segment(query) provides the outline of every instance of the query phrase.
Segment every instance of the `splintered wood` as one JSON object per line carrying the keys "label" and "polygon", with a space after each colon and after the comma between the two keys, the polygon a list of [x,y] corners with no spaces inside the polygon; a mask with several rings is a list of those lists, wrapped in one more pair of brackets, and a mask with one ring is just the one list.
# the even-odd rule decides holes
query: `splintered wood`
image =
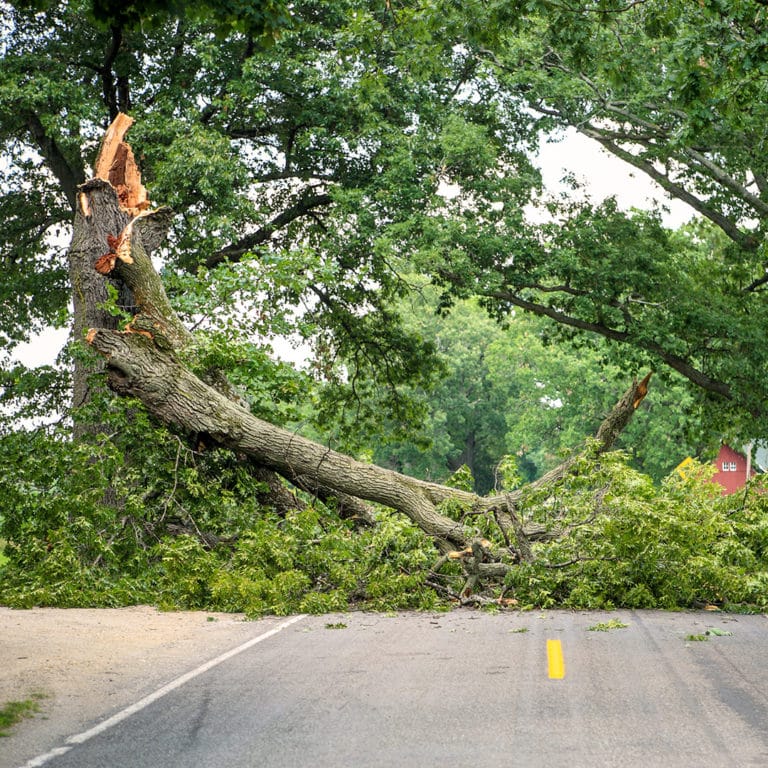
{"label": "splintered wood", "polygon": [[637,409],[645,397],[648,391],[648,385],[653,372],[649,372],[637,386],[636,391],[635,398],[633,402],[633,409]]}
{"label": "splintered wood", "polygon": [[130,215],[135,216],[149,207],[149,203],[146,190],[141,182],[141,176],[131,148],[123,139],[134,120],[123,113],[119,113],[108,129],[102,142],[95,169],[95,176],[109,182],[116,190],[120,203],[120,207]]}
{"label": "splintered wood", "polygon": [[132,230],[133,219],[126,227],[118,238],[108,234],[107,240],[109,251],[98,259],[96,261],[94,265],[96,271],[103,275],[109,274],[113,269],[118,258],[129,265],[135,262],[130,254],[130,237]]}

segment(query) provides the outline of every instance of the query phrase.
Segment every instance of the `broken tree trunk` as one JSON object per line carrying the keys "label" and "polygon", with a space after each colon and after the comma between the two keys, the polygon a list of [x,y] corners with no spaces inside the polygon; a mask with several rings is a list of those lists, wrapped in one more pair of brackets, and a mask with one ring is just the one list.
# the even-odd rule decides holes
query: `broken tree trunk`
{"label": "broken tree trunk", "polygon": [[[346,499],[377,503],[403,513],[430,536],[446,560],[459,559],[464,563],[472,584],[488,576],[499,577],[516,561],[532,559],[531,541],[551,535],[539,527],[526,527],[517,514],[522,491],[486,497],[409,477],[374,465],[361,462],[253,416],[242,401],[224,387],[208,384],[189,369],[178,353],[191,338],[169,304],[160,279],[149,258],[145,241],[155,243],[168,219],[167,210],[154,211],[142,210],[128,221],[112,242],[108,273],[120,279],[132,293],[138,312],[123,332],[111,327],[92,326],[87,335],[87,342],[104,357],[110,387],[119,394],[137,397],[158,420],[191,433],[205,435],[207,439],[282,475],[300,488]],[[647,377],[642,383],[633,383],[605,420],[597,434],[596,452],[609,450],[647,391]],[[457,502],[470,520],[473,515],[487,515],[497,524],[507,548],[497,547],[479,538],[472,526],[442,513],[441,505],[448,501]],[[99,195],[99,205],[91,207],[91,217],[101,217],[111,225],[122,214],[117,190],[109,181],[95,180],[84,186]],[[535,483],[539,487],[556,481],[569,471],[570,461]]]}
{"label": "broken tree trunk", "polygon": [[[125,135],[134,120],[120,112],[107,130],[95,165],[95,177],[79,187],[72,242],[69,251],[70,267],[75,309],[73,336],[75,340],[84,340],[88,328],[118,329],[118,316],[108,308],[112,302],[120,311],[134,314],[134,321],[125,328],[125,333],[152,334],[156,341],[181,354],[194,339],[173,311],[150,258],[166,237],[172,215],[168,207],[150,211],[148,196],[131,148],[125,141]],[[101,380],[96,376],[104,371],[103,361],[96,357],[89,361],[76,358],[72,401],[76,408],[89,404]],[[267,487],[263,500],[281,511],[295,508],[302,504],[273,473],[255,463],[248,468],[254,476]],[[103,431],[97,419],[86,421],[76,421],[75,438]],[[222,377],[217,375],[216,386],[230,398],[239,400],[238,392]],[[110,285],[117,298],[116,302],[110,300]],[[127,269],[122,273],[115,267],[120,264]]]}
{"label": "broken tree trunk", "polygon": [[105,134],[95,166],[95,178],[107,181],[117,192],[120,203],[120,208],[132,217],[149,208],[149,202],[146,190],[141,181],[141,175],[130,146],[124,141],[125,135],[134,122],[132,118],[119,112]]}
{"label": "broken tree trunk", "polygon": [[[73,340],[81,343],[88,328],[95,327],[116,329],[118,324],[116,313],[110,311],[110,286],[117,298],[116,305],[127,312],[134,309],[133,298],[123,283],[102,277],[112,270],[106,267],[118,259],[116,239],[137,213],[148,207],[147,195],[130,148],[122,139],[134,120],[125,115],[119,115],[107,131],[96,161],[95,178],[80,187],[78,191],[72,241],[68,253],[69,273],[74,304]],[[103,372],[103,364],[76,357],[73,380],[73,406],[75,410],[90,403],[97,387],[95,375]],[[76,420],[75,436],[99,431],[99,425]],[[117,190],[119,203],[115,205],[114,195]]]}

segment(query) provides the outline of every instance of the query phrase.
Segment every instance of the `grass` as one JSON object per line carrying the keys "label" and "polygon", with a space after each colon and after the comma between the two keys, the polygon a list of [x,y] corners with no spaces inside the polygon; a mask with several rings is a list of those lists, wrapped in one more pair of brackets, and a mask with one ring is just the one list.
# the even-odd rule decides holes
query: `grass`
{"label": "grass", "polygon": [[8,702],[0,708],[0,737],[6,737],[10,736],[10,729],[26,718],[30,718],[40,711],[40,706],[39,701],[46,697],[42,694],[32,694],[31,698],[23,701],[16,701]]}
{"label": "grass", "polygon": [[702,634],[690,634],[685,637],[685,641],[698,642],[703,642],[708,640],[712,636],[720,637],[721,636],[731,636],[734,634],[728,630],[724,630],[717,628],[709,628]]}

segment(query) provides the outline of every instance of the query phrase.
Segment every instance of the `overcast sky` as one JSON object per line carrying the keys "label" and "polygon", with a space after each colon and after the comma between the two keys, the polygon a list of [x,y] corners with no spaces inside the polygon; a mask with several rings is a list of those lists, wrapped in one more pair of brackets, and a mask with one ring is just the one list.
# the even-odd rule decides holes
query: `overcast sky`
{"label": "overcast sky", "polygon": [[607,152],[595,141],[580,134],[574,129],[568,129],[563,140],[557,143],[544,143],[539,157],[545,188],[555,190],[566,171],[572,172],[580,182],[586,182],[591,198],[596,202],[615,195],[623,211],[632,208],[645,209],[652,208],[654,199],[670,210],[662,217],[666,226],[676,228],[690,220],[696,214],[692,208],[680,200],[672,200],[663,189],[644,174]]}
{"label": "overcast sky", "polygon": [[[686,204],[676,200],[670,200],[663,190],[639,171],[634,171],[625,163],[610,155],[595,142],[579,134],[571,129],[559,143],[544,143],[539,157],[545,188],[555,192],[562,188],[560,181],[567,172],[572,173],[585,184],[594,203],[612,195],[616,196],[622,209],[652,207],[654,199],[669,208],[669,213],[665,214],[664,221],[667,226],[674,228],[686,222],[694,215],[694,211]],[[67,339],[68,329],[52,329],[17,348],[15,357],[28,366],[52,364]]]}

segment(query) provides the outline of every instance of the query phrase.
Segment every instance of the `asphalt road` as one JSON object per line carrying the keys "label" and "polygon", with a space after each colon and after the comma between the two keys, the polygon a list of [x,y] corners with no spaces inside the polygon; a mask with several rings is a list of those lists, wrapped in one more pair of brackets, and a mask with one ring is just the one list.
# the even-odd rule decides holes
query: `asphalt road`
{"label": "asphalt road", "polygon": [[[132,713],[122,710],[100,725],[87,722],[81,734],[26,764],[54,768],[287,768],[506,766],[568,768],[603,766],[725,767],[768,766],[768,619],[764,616],[649,612],[581,613],[555,612],[493,615],[459,611],[448,614],[413,614],[390,616],[359,614],[300,618],[285,627],[277,620],[254,623],[252,645],[235,649],[229,659],[215,658],[209,669],[190,670],[189,680],[175,680],[151,702],[139,702]],[[588,629],[612,618],[628,627],[600,632]],[[708,629],[727,631],[732,635],[705,635]],[[704,635],[704,642],[687,639],[689,635]]]}

